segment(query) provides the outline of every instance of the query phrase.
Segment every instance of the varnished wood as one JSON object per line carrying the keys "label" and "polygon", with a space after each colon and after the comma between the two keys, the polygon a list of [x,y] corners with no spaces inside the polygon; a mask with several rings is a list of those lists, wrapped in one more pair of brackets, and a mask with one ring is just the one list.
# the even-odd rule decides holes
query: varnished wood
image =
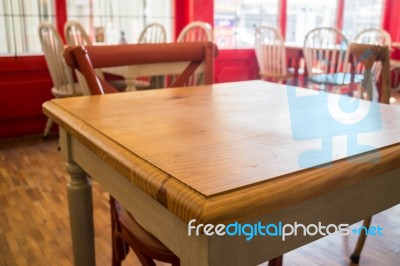
{"label": "varnished wood", "polygon": [[[214,77],[214,58],[218,53],[218,48],[214,43],[208,42],[193,42],[189,43],[164,43],[150,44],[91,46],[73,46],[65,48],[64,57],[67,63],[71,68],[79,70],[84,76],[90,90],[91,95],[105,94],[111,92],[115,92],[111,86],[96,76],[95,69],[137,65],[131,70],[126,69],[121,72],[126,72],[127,77],[133,78],[140,73],[146,75],[171,74],[170,70],[174,68],[174,74],[180,74],[173,82],[171,87],[179,87],[188,85],[188,80],[203,63],[204,65],[204,84],[209,84],[213,83]],[[185,62],[183,69],[180,64],[175,64]],[[165,63],[171,63],[170,66]],[[139,70],[143,67],[142,71]]]}
{"label": "varnished wood", "polygon": [[[297,163],[298,152],[318,148],[318,145],[293,141],[290,130],[290,120],[286,87],[263,82],[240,82],[236,83],[125,94],[87,97],[89,101],[55,100],[44,105],[45,113],[60,124],[69,137],[64,139],[72,158],[143,223],[143,227],[159,239],[181,259],[182,265],[249,265],[262,262],[321,237],[300,237],[283,243],[277,239],[262,238],[249,242],[242,239],[232,239],[228,237],[187,237],[187,222],[192,219],[208,223],[243,221],[253,223],[268,214],[275,221],[292,221],[298,217],[306,224],[321,221],[325,223],[351,223],[383,210],[400,202],[399,194],[394,188],[398,187],[400,138],[396,133],[400,130],[400,125],[396,119],[400,110],[386,105],[380,105],[383,129],[380,135],[370,134],[368,138],[358,137],[365,142],[378,148],[380,157],[377,162],[369,163],[377,154],[372,153],[357,155],[358,162],[346,160],[346,147],[338,145],[338,155],[330,168],[300,169]],[[316,102],[303,108],[311,108],[308,112],[317,112],[325,103]],[[323,127],[328,126],[326,121],[317,119],[311,121]],[[357,203],[357,210],[347,209],[347,202]],[[359,201],[363,193],[377,196]],[[273,107],[275,112],[271,116],[265,106]],[[327,101],[334,101],[339,95],[331,95]],[[140,204],[148,205],[153,207],[143,209]],[[276,155],[269,159],[271,149]],[[150,103],[158,108],[149,107]]]}
{"label": "varnished wood", "polygon": [[[378,97],[379,102],[385,103],[389,103],[390,99],[390,93],[391,89],[390,82],[390,58],[389,47],[386,45],[382,46],[369,44],[351,43],[350,46],[350,52],[357,62],[363,62],[365,69],[371,70],[375,61],[381,61],[382,65],[382,69],[380,73]],[[372,92],[367,92],[369,95],[369,99],[371,99]]]}
{"label": "varnished wood", "polygon": [[[361,67],[364,76],[362,84],[359,89],[359,95],[362,99],[365,93],[368,100],[377,101],[384,103],[389,104],[390,100],[390,62],[389,49],[388,45],[383,44],[377,45],[367,44],[351,43],[349,49],[351,54],[356,62],[360,63],[364,67]],[[359,238],[353,252],[350,257],[352,264],[357,265],[359,262],[361,254],[367,235],[364,231],[359,237]],[[380,71],[379,86],[376,99],[374,99],[374,95],[372,83],[375,82],[373,76],[375,71],[372,70],[375,63],[376,66],[376,61],[381,61],[381,65],[382,69]],[[369,217],[364,220],[363,226],[369,229],[372,217]],[[370,85],[366,84],[370,82]],[[390,36],[386,33],[389,37],[390,40]]]}
{"label": "varnished wood", "polygon": [[[179,191],[183,193],[168,193],[167,207],[185,221],[195,218],[201,221],[228,222],[237,215],[244,218],[285,207],[345,186],[358,183],[372,174],[376,175],[400,166],[398,158],[400,146],[396,145],[381,149],[382,160],[375,164],[366,164],[358,168],[344,159],[334,163],[346,175],[341,176],[327,168],[321,168],[301,171],[297,163],[298,152],[318,147],[318,143],[314,146],[294,141],[291,136],[289,115],[287,111],[288,106],[285,86],[275,85],[257,81],[208,86],[189,89],[177,89],[113,95],[88,97],[70,100],[56,101],[45,104],[45,112],[64,127],[96,154],[109,157],[109,164],[148,194],[157,200],[158,193],[161,188],[167,191]],[[397,118],[400,110],[389,106],[381,105],[383,127],[388,133],[383,139],[379,136],[366,139],[370,144],[380,147],[400,142],[400,134],[390,134],[397,131],[400,125]],[[279,106],[284,107],[281,112],[271,112],[270,110]],[[141,165],[141,174],[131,167]],[[300,191],[296,180],[304,184]],[[191,187],[193,191],[186,191],[185,186]],[[252,104],[243,105],[246,101]]]}

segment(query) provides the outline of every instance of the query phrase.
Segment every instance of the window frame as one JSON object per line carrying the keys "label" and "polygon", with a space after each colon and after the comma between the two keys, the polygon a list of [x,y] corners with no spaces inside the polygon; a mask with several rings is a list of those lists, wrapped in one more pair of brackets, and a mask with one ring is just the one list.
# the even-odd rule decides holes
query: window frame
{"label": "window frame", "polygon": [[[287,0],[278,0],[278,20],[277,24],[279,29],[282,35],[286,40],[287,20],[287,13],[288,5]],[[344,14],[345,1],[352,1],[350,0],[336,0],[337,2],[336,4],[337,8],[335,16],[335,23],[334,27],[338,28],[338,29],[342,30],[343,26]],[[381,15],[380,28],[385,29],[387,22],[388,18],[386,12],[386,8],[391,0],[382,0],[382,11]],[[225,49],[221,48],[221,50],[250,50],[254,48],[233,48]],[[215,10],[213,10],[213,14],[215,14]]]}

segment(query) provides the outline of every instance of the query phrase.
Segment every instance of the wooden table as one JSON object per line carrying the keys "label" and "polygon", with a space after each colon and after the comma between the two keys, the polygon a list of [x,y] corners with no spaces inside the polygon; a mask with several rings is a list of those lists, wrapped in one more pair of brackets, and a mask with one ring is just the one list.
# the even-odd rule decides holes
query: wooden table
{"label": "wooden table", "polygon": [[[197,223],[226,224],[237,221],[243,223],[295,223],[350,224],[400,203],[400,108],[380,104],[383,130],[366,134],[361,140],[375,146],[381,157],[376,163],[348,161],[345,155],[328,167],[301,169],[298,163],[298,156],[303,151],[318,147],[318,141],[294,141],[292,135],[287,91],[285,86],[261,81],[249,81],[197,87],[155,90],[52,100],[43,105],[44,113],[60,125],[61,150],[67,161],[67,169],[71,176],[68,186],[70,215],[75,265],[94,265],[94,259],[91,190],[85,172],[118,200],[151,232],[180,257],[182,265],[256,265],[317,239],[321,235],[289,237],[283,242],[280,237],[256,236],[249,242],[242,236],[188,236],[188,222],[195,218]],[[322,104],[316,102],[303,107],[317,113]],[[363,154],[359,159],[367,159],[371,154]],[[327,122],[308,117],[323,125]],[[328,99],[335,100],[338,95],[332,95]],[[338,144],[339,154],[344,148]]]}
{"label": "wooden table", "polygon": [[[124,77],[128,81],[126,91],[136,91],[137,89],[135,84],[135,80],[140,77],[159,76],[172,75],[176,75],[181,74],[188,64],[188,62],[176,62],[170,63],[145,64],[126,66],[115,67],[109,68],[103,68],[102,70],[107,73],[118,75]],[[203,67],[199,67],[199,69],[195,72],[199,73],[203,71]]]}

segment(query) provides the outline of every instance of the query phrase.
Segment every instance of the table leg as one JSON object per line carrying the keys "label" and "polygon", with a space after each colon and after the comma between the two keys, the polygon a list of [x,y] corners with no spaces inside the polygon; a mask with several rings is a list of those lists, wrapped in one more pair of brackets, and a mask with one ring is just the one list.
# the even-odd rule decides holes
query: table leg
{"label": "table leg", "polygon": [[66,169],[70,175],[70,179],[67,186],[68,194],[68,202],[72,240],[74,259],[74,265],[80,265],[84,266],[95,265],[94,238],[93,213],[92,192],[91,187],[86,174],[75,162],[70,161],[66,163]]}

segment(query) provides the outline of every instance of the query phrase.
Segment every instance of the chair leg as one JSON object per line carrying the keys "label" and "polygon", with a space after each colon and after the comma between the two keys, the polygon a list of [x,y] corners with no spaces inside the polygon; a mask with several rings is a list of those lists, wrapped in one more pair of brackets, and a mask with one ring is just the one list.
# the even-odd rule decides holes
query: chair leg
{"label": "chair leg", "polygon": [[272,259],[268,262],[268,266],[282,266],[283,262],[283,255],[276,257]]}
{"label": "chair leg", "polygon": [[111,228],[111,233],[112,255],[112,266],[121,266],[121,263],[125,258],[129,251],[129,247],[127,243],[123,240],[119,234],[119,232],[120,228],[118,227],[117,220],[118,219],[115,207],[115,202],[114,198],[110,196],[110,206]]}
{"label": "chair leg", "polygon": [[136,250],[134,250],[134,252],[137,257],[143,266],[156,266],[156,265],[152,258],[151,258],[140,252]]}
{"label": "chair leg", "polygon": [[125,242],[118,234],[119,233],[115,232],[112,235],[112,266],[121,266],[122,261],[125,259],[129,251],[129,247]]}
{"label": "chair leg", "polygon": [[48,120],[47,120],[43,135],[43,138],[47,138],[51,129],[51,128],[53,124],[53,122],[49,117]]}
{"label": "chair leg", "polygon": [[[364,244],[366,240],[367,236],[366,232],[363,230],[361,234],[359,235],[356,246],[351,256],[350,255],[351,264],[354,265],[358,265],[359,263],[360,257]],[[371,223],[372,217],[369,217],[364,220],[363,225],[366,229],[369,229]]]}

